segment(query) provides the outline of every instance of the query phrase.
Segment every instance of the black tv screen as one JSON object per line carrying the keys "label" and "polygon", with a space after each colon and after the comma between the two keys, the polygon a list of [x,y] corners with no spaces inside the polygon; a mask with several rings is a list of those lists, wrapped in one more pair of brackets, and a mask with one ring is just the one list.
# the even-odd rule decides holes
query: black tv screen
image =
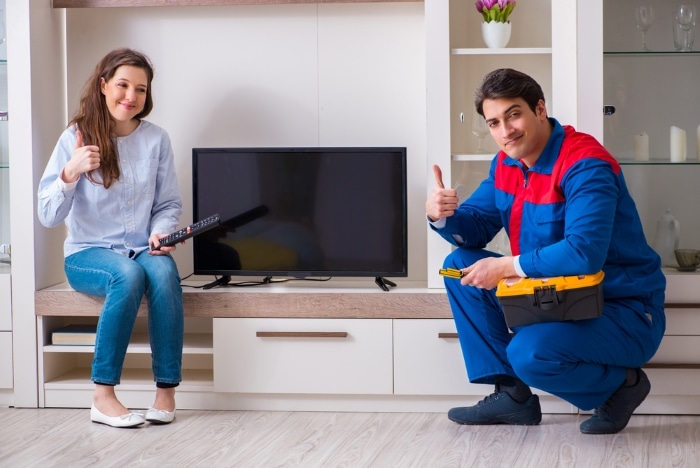
{"label": "black tv screen", "polygon": [[350,148],[309,147],[305,148],[193,148],[193,214],[195,222],[218,212],[221,222],[219,226],[193,238],[194,275],[240,276],[290,276],[295,278],[336,276],[353,277],[407,277],[407,210],[406,147]]}

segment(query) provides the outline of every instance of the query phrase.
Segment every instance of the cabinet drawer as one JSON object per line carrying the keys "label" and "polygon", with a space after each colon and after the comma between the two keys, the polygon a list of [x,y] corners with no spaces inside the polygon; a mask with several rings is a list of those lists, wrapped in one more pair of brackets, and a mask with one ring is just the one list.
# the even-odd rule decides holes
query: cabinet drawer
{"label": "cabinet drawer", "polygon": [[651,363],[660,364],[700,364],[700,336],[664,336],[658,350],[650,361]]}
{"label": "cabinet drawer", "polygon": [[0,274],[0,331],[12,331],[11,299],[11,278],[9,274]]}
{"label": "cabinet drawer", "polygon": [[214,388],[219,392],[258,393],[363,394],[392,394],[392,332],[390,319],[262,319],[216,318],[213,325],[214,355]]}
{"label": "cabinet drawer", "polygon": [[671,308],[667,307],[665,310],[666,316],[666,328],[665,335],[700,335],[700,308]]}
{"label": "cabinet drawer", "polygon": [[485,395],[493,392],[493,386],[469,383],[459,342],[456,336],[456,328],[452,319],[395,319],[394,324],[394,390],[395,394],[414,395]]}
{"label": "cabinet drawer", "polygon": [[12,358],[13,354],[12,349],[12,332],[0,332],[0,388],[13,388],[13,362]]}

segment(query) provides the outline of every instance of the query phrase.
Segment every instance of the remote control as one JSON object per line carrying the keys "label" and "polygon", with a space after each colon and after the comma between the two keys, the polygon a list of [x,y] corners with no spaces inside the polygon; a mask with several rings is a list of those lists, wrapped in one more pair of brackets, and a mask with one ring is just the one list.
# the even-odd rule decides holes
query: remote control
{"label": "remote control", "polygon": [[[218,226],[220,223],[220,218],[219,214],[215,214],[172,233],[167,236],[160,239],[160,246],[171,246]],[[152,247],[152,250],[157,250],[161,247]]]}

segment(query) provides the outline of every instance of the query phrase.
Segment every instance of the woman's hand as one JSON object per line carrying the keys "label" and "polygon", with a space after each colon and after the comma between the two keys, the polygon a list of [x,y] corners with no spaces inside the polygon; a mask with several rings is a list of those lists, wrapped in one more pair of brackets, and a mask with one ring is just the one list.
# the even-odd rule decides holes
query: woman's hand
{"label": "woman's hand", "polygon": [[149,246],[151,246],[149,253],[153,255],[164,255],[172,252],[176,250],[176,245],[168,246],[161,246],[160,239],[167,237],[168,234],[154,234],[149,237]]}
{"label": "woman's hand", "polygon": [[77,130],[76,133],[77,139],[71,158],[64,168],[61,177],[65,183],[73,183],[77,181],[82,173],[87,173],[100,167],[100,158],[99,147],[92,145],[83,146],[83,139],[81,131]]}

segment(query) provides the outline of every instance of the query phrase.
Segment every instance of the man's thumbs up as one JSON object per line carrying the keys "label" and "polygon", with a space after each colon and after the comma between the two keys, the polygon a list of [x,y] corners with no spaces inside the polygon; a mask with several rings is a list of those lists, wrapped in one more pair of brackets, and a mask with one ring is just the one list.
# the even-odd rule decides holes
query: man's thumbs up
{"label": "man's thumbs up", "polygon": [[435,178],[436,183],[438,187],[444,189],[445,187],[442,178],[442,172],[439,166],[437,165],[433,165],[433,170]]}

